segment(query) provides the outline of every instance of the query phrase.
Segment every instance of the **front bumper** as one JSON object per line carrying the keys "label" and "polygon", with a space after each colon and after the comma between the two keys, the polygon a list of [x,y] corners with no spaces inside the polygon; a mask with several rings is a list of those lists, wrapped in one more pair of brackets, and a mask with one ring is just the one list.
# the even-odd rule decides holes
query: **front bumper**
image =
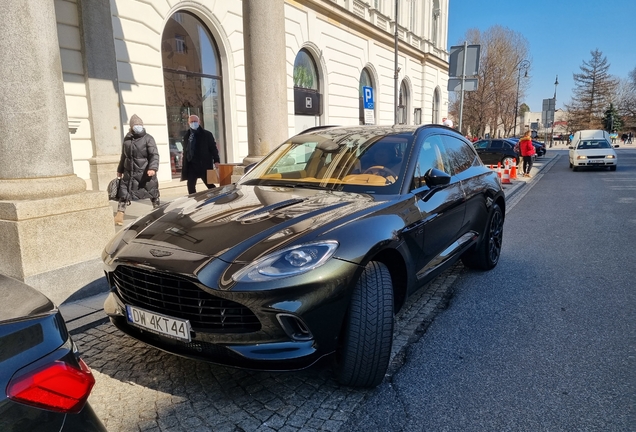
{"label": "front bumper", "polygon": [[573,166],[582,167],[601,167],[616,166],[616,159],[575,159],[573,162]]}
{"label": "front bumper", "polygon": [[[310,272],[311,276],[297,279],[295,284],[277,289],[246,291],[226,291],[206,289],[206,294],[239,304],[251,311],[258,320],[259,326],[248,329],[199,328],[193,320],[190,342],[175,339],[131,324],[126,317],[126,304],[180,319],[186,318],[174,310],[168,311],[140,303],[128,295],[123,295],[116,283],[111,284],[111,292],[104,304],[104,310],[114,325],[128,335],[158,349],[180,356],[240,368],[277,371],[302,369],[310,366],[321,358],[334,352],[342,323],[348,307],[351,283],[357,275],[358,265],[333,259],[329,264]],[[294,327],[307,331],[298,336]],[[295,278],[281,280],[291,284]],[[108,278],[111,282],[116,279],[111,273]]]}

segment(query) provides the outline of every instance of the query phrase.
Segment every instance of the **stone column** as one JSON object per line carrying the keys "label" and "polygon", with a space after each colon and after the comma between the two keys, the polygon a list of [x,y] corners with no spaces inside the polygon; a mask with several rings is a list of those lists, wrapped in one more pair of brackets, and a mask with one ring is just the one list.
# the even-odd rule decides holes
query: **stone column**
{"label": "stone column", "polygon": [[54,3],[49,0],[1,0],[0,5],[0,34],[4,35],[0,48],[0,126],[0,256],[0,272],[31,284],[59,304],[82,288],[93,289],[103,275],[100,260],[101,251],[114,232],[112,212],[105,192],[85,192],[85,182],[73,174],[73,169],[55,16]]}
{"label": "stone column", "polygon": [[288,124],[286,54],[284,0],[243,0],[243,35],[244,39],[248,137],[249,155],[244,160],[245,165],[259,160],[273,148],[288,138]]}
{"label": "stone column", "polygon": [[79,17],[89,113],[89,120],[91,127],[94,158],[89,159],[92,190],[106,190],[107,185],[115,176],[121,152],[121,143],[122,139],[117,65],[111,15],[110,2],[101,0],[80,0],[78,4]]}

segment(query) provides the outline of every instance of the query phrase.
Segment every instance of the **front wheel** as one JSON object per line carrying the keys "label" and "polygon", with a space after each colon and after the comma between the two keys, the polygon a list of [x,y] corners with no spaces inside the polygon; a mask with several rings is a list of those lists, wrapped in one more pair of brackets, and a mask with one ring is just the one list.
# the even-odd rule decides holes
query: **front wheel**
{"label": "front wheel", "polygon": [[500,255],[502,247],[504,216],[499,204],[493,203],[488,220],[483,232],[482,237],[476,247],[469,250],[462,257],[462,261],[466,267],[478,270],[490,270],[497,265]]}
{"label": "front wheel", "polygon": [[393,313],[393,287],[390,273],[387,267],[383,263],[371,261],[365,267],[354,288],[337,355],[338,367],[338,380],[341,384],[354,387],[375,387],[381,383],[388,367],[392,347],[393,327],[394,320]]}
{"label": "front wheel", "polygon": [[610,166],[609,169],[611,171],[615,171],[617,170],[617,166],[615,164],[614,166]]}

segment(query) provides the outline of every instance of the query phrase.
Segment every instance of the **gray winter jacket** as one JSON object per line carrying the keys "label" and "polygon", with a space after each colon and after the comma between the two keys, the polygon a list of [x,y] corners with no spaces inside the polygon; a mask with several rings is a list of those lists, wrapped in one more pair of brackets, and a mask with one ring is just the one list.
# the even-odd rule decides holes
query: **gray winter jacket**
{"label": "gray winter jacket", "polygon": [[157,171],[159,167],[159,155],[156,144],[153,137],[144,131],[139,134],[130,132],[125,136],[122,147],[122,152],[117,172],[123,174],[119,189],[119,196],[122,201],[129,201],[148,198],[155,199],[159,198],[159,193],[158,182],[156,174],[152,177],[148,176],[148,170],[152,170]]}

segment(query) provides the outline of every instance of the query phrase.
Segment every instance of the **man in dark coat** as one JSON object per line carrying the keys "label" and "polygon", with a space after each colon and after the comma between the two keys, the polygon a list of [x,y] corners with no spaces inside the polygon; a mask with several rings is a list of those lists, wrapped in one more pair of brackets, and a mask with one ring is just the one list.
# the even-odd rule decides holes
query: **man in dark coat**
{"label": "man in dark coat", "polygon": [[159,155],[155,141],[151,135],[146,133],[142,119],[134,114],[130,120],[130,129],[124,138],[120,160],[117,170],[117,176],[121,179],[119,185],[119,200],[117,212],[115,219],[115,224],[122,225],[126,206],[133,200],[150,198],[155,209],[160,206],[158,180],[156,175],[159,165]]}
{"label": "man in dark coat", "polygon": [[188,120],[189,128],[185,134],[183,140],[184,145],[183,154],[183,163],[181,175],[181,181],[187,180],[188,194],[196,193],[196,184],[198,179],[202,180],[208,189],[215,187],[215,185],[207,182],[207,170],[217,168],[220,161],[217,145],[213,134],[200,126],[199,117],[195,115],[190,115]]}

